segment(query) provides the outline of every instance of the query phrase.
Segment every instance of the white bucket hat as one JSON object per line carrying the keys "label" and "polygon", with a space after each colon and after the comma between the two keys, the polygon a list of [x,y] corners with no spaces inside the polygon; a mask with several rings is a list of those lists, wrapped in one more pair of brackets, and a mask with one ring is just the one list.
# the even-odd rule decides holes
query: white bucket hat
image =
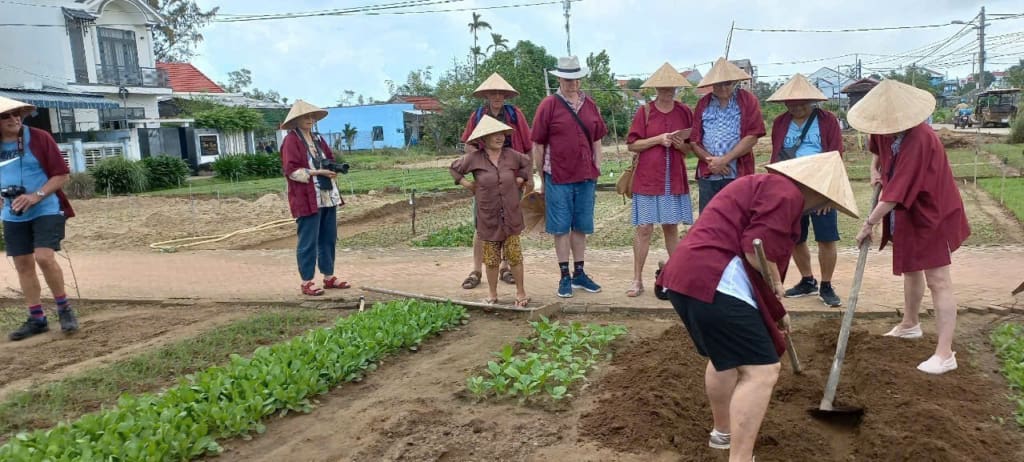
{"label": "white bucket hat", "polygon": [[559,57],[556,69],[549,71],[552,75],[566,79],[576,80],[585,77],[589,74],[589,69],[580,65],[578,57],[574,56],[567,57]]}

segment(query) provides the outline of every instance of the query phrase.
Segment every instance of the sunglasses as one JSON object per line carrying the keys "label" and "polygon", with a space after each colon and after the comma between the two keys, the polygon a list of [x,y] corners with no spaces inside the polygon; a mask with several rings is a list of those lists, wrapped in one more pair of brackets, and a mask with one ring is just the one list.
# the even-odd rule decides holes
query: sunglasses
{"label": "sunglasses", "polygon": [[0,113],[0,120],[5,120],[9,118],[12,119],[18,119],[19,115],[13,112],[7,112],[5,113]]}

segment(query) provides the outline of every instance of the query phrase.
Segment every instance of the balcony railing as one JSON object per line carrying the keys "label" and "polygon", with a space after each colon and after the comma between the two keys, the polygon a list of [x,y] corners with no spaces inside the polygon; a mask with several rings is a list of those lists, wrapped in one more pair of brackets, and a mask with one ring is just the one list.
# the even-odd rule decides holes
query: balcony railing
{"label": "balcony railing", "polygon": [[96,69],[98,83],[110,85],[144,87],[169,88],[169,82],[167,72],[161,69],[132,66],[125,66],[98,64]]}

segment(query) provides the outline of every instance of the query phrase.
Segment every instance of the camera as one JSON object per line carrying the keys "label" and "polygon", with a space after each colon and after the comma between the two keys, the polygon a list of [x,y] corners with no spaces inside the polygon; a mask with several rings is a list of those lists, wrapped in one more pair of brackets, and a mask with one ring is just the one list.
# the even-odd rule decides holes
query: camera
{"label": "camera", "polygon": [[[26,188],[21,185],[9,185],[0,189],[0,197],[11,200],[13,206],[13,199],[26,193]],[[15,211],[12,206],[11,211],[13,215],[17,216],[21,215],[23,211]]]}
{"label": "camera", "polygon": [[321,168],[334,172],[343,174],[347,174],[349,172],[350,166],[349,164],[344,162],[340,163],[334,161],[330,159],[323,159],[321,163]]}

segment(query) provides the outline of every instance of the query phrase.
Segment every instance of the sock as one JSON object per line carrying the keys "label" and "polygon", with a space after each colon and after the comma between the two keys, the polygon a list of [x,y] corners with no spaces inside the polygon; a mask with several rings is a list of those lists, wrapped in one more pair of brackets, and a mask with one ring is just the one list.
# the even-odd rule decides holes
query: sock
{"label": "sock", "polygon": [[830,281],[820,281],[820,283],[819,287],[822,289],[831,288],[831,285]]}
{"label": "sock", "polygon": [[69,309],[70,305],[66,295],[55,296],[55,301],[57,305],[58,311],[63,311]]}
{"label": "sock", "polygon": [[561,277],[568,277],[570,276],[569,269],[569,265],[567,261],[565,262],[559,262],[559,266]]}
{"label": "sock", "polygon": [[45,320],[46,318],[45,313],[43,309],[41,304],[37,304],[35,305],[29,306],[30,317],[35,320]]}
{"label": "sock", "polygon": [[574,264],[573,276],[578,276],[584,273],[584,261],[575,261]]}

